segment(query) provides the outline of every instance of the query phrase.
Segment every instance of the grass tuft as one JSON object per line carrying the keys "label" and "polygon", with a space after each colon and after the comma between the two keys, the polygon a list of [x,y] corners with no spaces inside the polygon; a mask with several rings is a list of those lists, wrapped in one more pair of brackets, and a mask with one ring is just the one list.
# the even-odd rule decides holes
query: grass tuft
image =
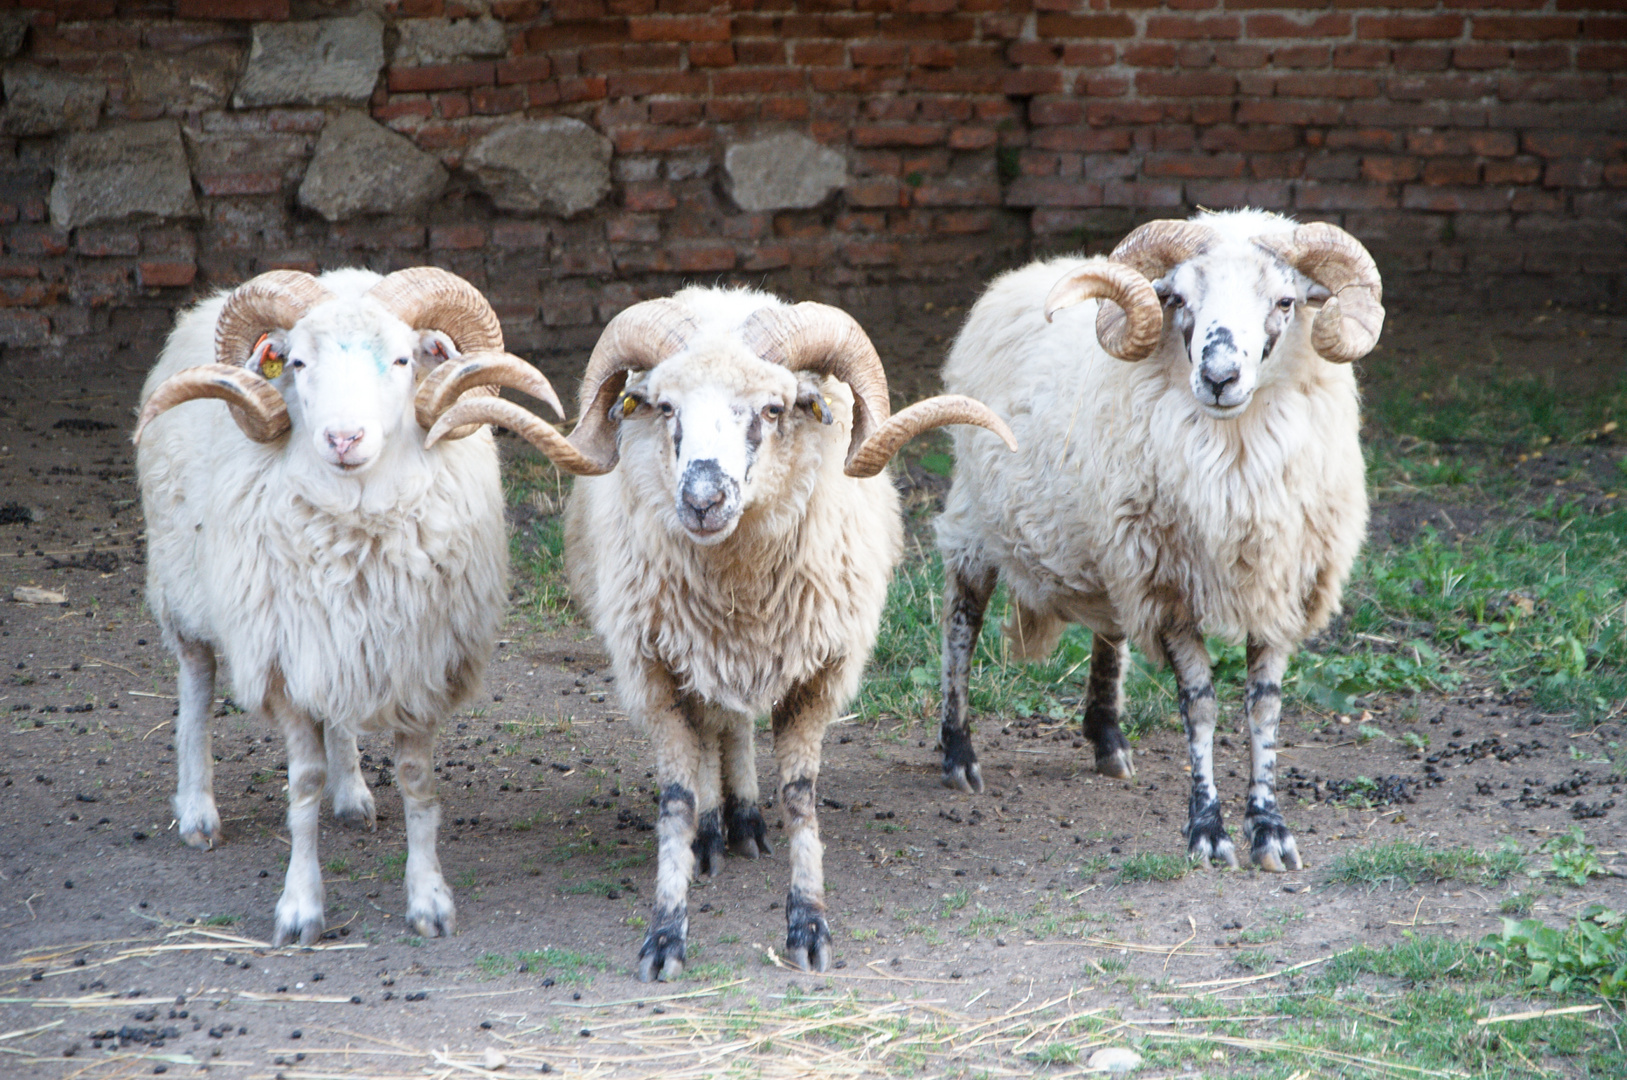
{"label": "grass tuft", "polygon": [[1487,883],[1501,882],[1525,868],[1526,859],[1516,846],[1505,845],[1487,853],[1464,847],[1431,850],[1411,841],[1402,840],[1347,850],[1334,858],[1329,870],[1330,880],[1348,884],[1364,885],[1371,889],[1380,885],[1411,884],[1451,880]]}

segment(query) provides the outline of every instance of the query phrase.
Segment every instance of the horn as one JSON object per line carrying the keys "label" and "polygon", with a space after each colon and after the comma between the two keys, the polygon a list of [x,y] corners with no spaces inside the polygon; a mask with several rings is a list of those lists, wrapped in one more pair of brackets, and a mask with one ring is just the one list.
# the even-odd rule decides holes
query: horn
{"label": "horn", "polygon": [[580,384],[578,423],[569,441],[585,459],[599,464],[598,472],[609,472],[619,459],[616,424],[610,417],[611,408],[622,392],[629,372],[648,370],[680,351],[697,327],[687,310],[669,297],[641,302],[623,310],[607,324],[590,356]]}
{"label": "horn", "polygon": [[230,292],[215,322],[216,363],[183,369],[159,385],[144,403],[133,438],[138,444],[145,427],[161,413],[188,400],[207,397],[227,401],[234,421],[247,437],[258,442],[275,442],[291,429],[285,401],[271,383],[245,367],[259,338],[269,329],[289,329],[312,307],[333,296],[315,277],[299,271],[279,270],[261,274]]}
{"label": "horn", "polygon": [[[425,266],[395,271],[370,287],[367,294],[415,330],[435,330],[445,333],[467,360],[473,355],[505,356],[501,324],[486,298],[464,278],[437,267]],[[513,365],[471,366],[439,364],[420,385],[414,399],[415,418],[422,428],[430,429],[439,415],[465,391],[473,396],[496,395],[498,386],[507,385],[547,401],[562,415],[550,385],[541,380],[547,391],[539,394],[535,371],[530,378]],[[467,425],[445,436],[454,439],[466,437],[479,430],[479,425]],[[455,381],[457,392],[447,390]],[[457,373],[446,370],[456,366]]]}
{"label": "horn", "polygon": [[1312,344],[1317,353],[1330,362],[1348,363],[1367,355],[1376,344],[1383,325],[1382,285],[1378,269],[1364,246],[1347,232],[1331,224],[1317,222],[1297,226],[1291,234],[1256,237],[1254,242],[1332,293],[1317,314],[1312,326]]}
{"label": "horn", "polygon": [[[1113,261],[1130,267],[1150,282],[1163,277],[1171,268],[1207,250],[1216,238],[1212,228],[1203,222],[1174,219],[1160,219],[1141,225],[1125,237],[1108,257]],[[1156,347],[1156,338],[1140,356],[1130,355],[1146,337],[1145,324],[1127,326],[1128,310],[1120,306],[1101,305],[1098,309],[1096,330],[1099,342],[1111,354],[1127,360],[1142,359]],[[1159,307],[1159,333],[1161,337],[1162,311]]]}
{"label": "horn", "polygon": [[[574,432],[568,439],[555,428],[516,404],[489,397],[470,397],[452,405],[436,419],[426,438],[426,448],[466,425],[494,423],[509,427],[533,444],[561,468],[575,475],[599,475],[612,471],[619,457],[616,427],[609,414],[614,402],[620,395],[630,371],[651,369],[681,349],[696,326],[683,306],[667,298],[639,303],[619,313],[604,329],[589,360],[580,388],[581,416]],[[550,398],[526,386],[516,386],[545,400]]]}
{"label": "horn", "polygon": [[1017,447],[1008,427],[983,404],[955,394],[930,398],[891,417],[886,377],[874,345],[853,317],[838,308],[806,301],[791,307],[767,307],[755,312],[742,326],[742,336],[749,347],[765,360],[796,370],[808,370],[838,378],[849,385],[855,397],[855,415],[844,471],[852,477],[875,476],[905,441],[929,429],[955,423],[971,423],[994,430],[1013,450]]}
{"label": "horn", "polygon": [[262,377],[239,366],[223,364],[206,364],[184,369],[158,386],[143,405],[132,440],[139,445],[144,429],[158,415],[183,402],[200,398],[213,398],[227,402],[234,420],[249,439],[263,443],[274,442],[290,430],[286,404],[277,389]]}
{"label": "horn", "polygon": [[1116,306],[1100,305],[1097,321],[1097,336],[1103,348],[1117,358],[1128,361],[1144,360],[1157,346],[1162,334],[1162,308],[1150,281],[1137,270],[1104,258],[1095,258],[1072,270],[1052,287],[1046,298],[1044,311],[1047,322],[1060,310],[1092,298],[1106,299]]}
{"label": "horn", "polygon": [[504,386],[521,391],[546,402],[561,419],[565,414],[551,383],[532,365],[506,351],[465,353],[458,361],[440,363],[425,378],[415,396],[415,413],[417,421],[426,431],[434,427],[437,419],[467,391],[478,390],[494,395],[497,387]]}

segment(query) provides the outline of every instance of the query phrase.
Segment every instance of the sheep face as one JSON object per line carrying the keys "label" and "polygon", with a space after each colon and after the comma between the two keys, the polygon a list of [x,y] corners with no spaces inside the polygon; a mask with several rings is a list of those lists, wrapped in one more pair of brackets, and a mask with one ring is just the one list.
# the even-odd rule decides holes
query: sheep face
{"label": "sheep face", "polygon": [[1190,367],[1190,388],[1200,408],[1211,417],[1225,419],[1240,415],[1247,407],[1257,389],[1279,375],[1273,364],[1273,349],[1309,296],[1310,282],[1285,264],[1257,249],[1228,245],[1180,264],[1153,285],[1164,305],[1166,325],[1181,335]]}
{"label": "sheep face", "polygon": [[622,439],[656,439],[663,445],[658,454],[623,454],[624,469],[631,460],[652,472],[642,479],[666,488],[674,526],[699,545],[717,545],[732,535],[743,515],[757,502],[779,500],[791,476],[799,471],[794,448],[796,428],[804,423],[830,423],[831,411],[814,375],[799,376],[783,366],[762,360],[725,341],[701,342],[629,381],[616,411],[622,422]]}
{"label": "sheep face", "polygon": [[267,333],[253,351],[248,365],[270,380],[286,400],[293,429],[292,447],[302,446],[339,473],[363,474],[379,459],[398,431],[412,423],[412,400],[417,383],[431,366],[460,356],[448,335],[434,330],[416,331],[372,301],[333,301],[311,309],[294,327]]}

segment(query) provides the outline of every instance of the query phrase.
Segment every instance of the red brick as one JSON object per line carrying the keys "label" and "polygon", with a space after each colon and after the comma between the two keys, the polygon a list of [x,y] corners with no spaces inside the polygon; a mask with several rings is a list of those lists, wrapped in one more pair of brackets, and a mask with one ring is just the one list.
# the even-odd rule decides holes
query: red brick
{"label": "red brick", "polygon": [[677,206],[676,196],[664,182],[640,182],[626,184],[623,195],[623,205],[630,212],[637,213],[670,210]]}
{"label": "red brick", "polygon": [[1351,27],[1351,18],[1348,14],[1336,13],[1320,13],[1305,20],[1286,15],[1272,13],[1266,14],[1248,15],[1246,22],[1247,36],[1251,39],[1306,38],[1342,38],[1349,35]]}
{"label": "red brick", "polygon": [[1371,44],[1343,44],[1335,47],[1333,58],[1334,68],[1368,69],[1382,67],[1388,65],[1391,59],[1391,50],[1386,46]]}
{"label": "red brick", "polygon": [[1449,185],[1476,185],[1481,179],[1479,163],[1471,158],[1444,159],[1430,159],[1425,163],[1422,173],[1422,179],[1425,184],[1438,186]]}
{"label": "red brick", "polygon": [[259,21],[283,21],[289,18],[289,0],[175,0],[175,18],[186,19],[248,20]]}
{"label": "red brick", "polygon": [[[540,15],[544,5],[543,0],[492,0],[491,13],[497,18],[504,21],[521,22],[533,20]],[[558,11],[557,3],[553,10]]]}
{"label": "red brick", "polygon": [[1301,125],[1311,124],[1328,126],[1341,123],[1341,107],[1335,103],[1267,99],[1239,102],[1236,119],[1240,123],[1255,123]]}
{"label": "red brick", "polygon": [[[1584,22],[1581,37],[1588,40],[1627,40],[1627,18],[1591,15]],[[1553,34],[1555,38],[1567,35]],[[1595,7],[1603,6],[1596,3]]]}
{"label": "red brick", "polygon": [[499,61],[495,66],[495,80],[500,85],[535,82],[549,78],[552,73],[552,64],[547,56],[534,55]]}
{"label": "red brick", "polygon": [[1417,178],[1421,170],[1419,159],[1408,157],[1384,156],[1367,156],[1362,159],[1361,168],[1362,179],[1378,183],[1406,182]]}
{"label": "red brick", "polygon": [[1237,91],[1236,77],[1227,72],[1207,72],[1183,71],[1175,73],[1141,72],[1136,75],[1135,84],[1138,92],[1146,96],[1227,96]]}
{"label": "red brick", "polygon": [[1426,16],[1360,16],[1357,21],[1357,37],[1361,39],[1416,40],[1435,40],[1456,38],[1462,33],[1465,19],[1458,15],[1430,15]]}
{"label": "red brick", "polygon": [[678,271],[692,273],[713,273],[734,269],[737,259],[734,248],[724,245],[708,244],[676,248],[672,253]]}
{"label": "red brick", "polygon": [[864,242],[849,242],[842,245],[841,254],[850,266],[876,266],[897,264],[903,260],[904,248],[900,243],[886,241],[868,241]]}
{"label": "red brick", "polygon": [[635,41],[696,42],[727,42],[730,37],[730,21],[728,17],[705,16],[651,16],[634,18],[628,21],[629,39]]}
{"label": "red brick", "polygon": [[1202,154],[1163,154],[1156,153],[1145,156],[1141,174],[1148,177],[1187,178],[1238,178],[1244,175],[1244,161],[1241,155],[1233,154],[1206,155]]}
{"label": "red brick", "polygon": [[495,64],[486,61],[456,64],[434,65],[411,68],[392,67],[388,73],[388,85],[391,92],[435,91],[493,85],[496,80]]}
{"label": "red brick", "polygon": [[[1327,44],[1284,46],[1269,51],[1270,62],[1278,68],[1325,68],[1329,66],[1331,50]],[[1217,61],[1225,67],[1255,69],[1263,67],[1266,63],[1268,52],[1264,46],[1234,46],[1221,45],[1216,50]]]}
{"label": "red brick", "polygon": [[1579,70],[1600,70],[1612,72],[1627,70],[1627,46],[1580,46],[1577,50],[1577,65]]}
{"label": "red brick", "polygon": [[429,233],[429,247],[434,250],[472,250],[484,247],[487,239],[485,230],[481,225],[467,224],[431,225]]}
{"label": "red brick", "polygon": [[551,26],[527,28],[524,35],[524,51],[528,53],[553,52],[595,44],[624,42],[629,38],[625,19],[607,19],[574,23],[561,23],[556,20]]}
{"label": "red brick", "polygon": [[1242,20],[1235,15],[1204,17],[1148,16],[1146,24],[1145,36],[1151,39],[1162,40],[1211,39],[1234,40],[1240,37],[1242,30]]}
{"label": "red brick", "polygon": [[971,127],[957,127],[949,132],[948,145],[953,150],[971,150],[984,149],[995,145],[998,140],[998,132],[991,128]]}
{"label": "red brick", "polygon": [[806,88],[806,80],[804,72],[798,69],[778,70],[758,70],[718,71],[712,78],[712,92],[716,94],[768,94],[801,92]]}
{"label": "red brick", "polygon": [[714,98],[705,102],[705,118],[709,123],[720,124],[734,124],[745,123],[755,119],[758,109],[757,99],[753,98]]}
{"label": "red brick", "polygon": [[1073,98],[1037,98],[1029,102],[1028,111],[1029,122],[1036,125],[1077,124],[1084,120],[1086,102]]}
{"label": "red brick", "polygon": [[[132,257],[140,253],[140,242],[136,233],[129,231],[82,228],[75,233],[75,252],[82,256],[95,258],[114,257]],[[26,276],[38,276],[39,271],[36,267],[33,273]]]}
{"label": "red brick", "polygon": [[1548,162],[1544,170],[1543,185],[1549,187],[1597,187],[1601,183],[1603,175],[1603,166],[1599,161],[1584,159],[1563,159]]}
{"label": "red brick", "polygon": [[1138,68],[1155,67],[1174,67],[1177,61],[1179,51],[1175,45],[1167,43],[1138,42],[1124,47],[1123,52],[1125,62]]}
{"label": "red brick", "polygon": [[1397,207],[1397,198],[1389,188],[1364,183],[1358,184],[1304,182],[1296,189],[1294,203],[1296,208],[1305,211],[1331,211],[1387,209]]}
{"label": "red brick", "polygon": [[1507,209],[1510,199],[1505,191],[1486,188],[1447,188],[1422,185],[1408,185],[1403,191],[1401,206],[1407,209],[1440,212],[1497,212]]}
{"label": "red brick", "polygon": [[1101,184],[1069,179],[1034,177],[1022,177],[1007,186],[1004,195],[1005,205],[1017,207],[1073,207],[1101,205],[1103,192]]}
{"label": "red brick", "polygon": [[1524,41],[1566,39],[1579,36],[1582,24],[1580,19],[1566,16],[1496,16],[1475,14],[1471,34],[1475,40],[1507,40]]}
{"label": "red brick", "polygon": [[974,234],[988,231],[993,227],[994,218],[988,211],[951,211],[938,215],[934,225],[936,231],[957,235]]}
{"label": "red brick", "polygon": [[941,125],[919,124],[875,124],[854,126],[851,133],[852,146],[861,147],[902,146],[929,146],[943,143],[946,131]]}
{"label": "red brick", "polygon": [[435,98],[436,114],[443,119],[463,119],[470,115],[471,109],[469,95],[461,93],[439,95]]}
{"label": "red brick", "polygon": [[846,200],[849,206],[868,208],[903,207],[909,204],[909,190],[890,178],[871,178],[852,182],[845,189]]}
{"label": "red brick", "polygon": [[1508,46],[1477,44],[1457,46],[1452,52],[1452,63],[1454,67],[1467,70],[1485,70],[1504,67],[1508,65],[1511,56]]}
{"label": "red brick", "polygon": [[708,75],[692,72],[671,72],[667,73],[623,73],[609,76],[607,82],[609,95],[616,97],[645,96],[658,94],[677,95],[705,95],[708,90]]}
{"label": "red brick", "polygon": [[138,264],[138,274],[139,282],[142,287],[178,287],[190,285],[196,277],[197,267],[193,261],[143,261]]}
{"label": "red brick", "polygon": [[503,87],[501,88],[481,88],[472,91],[468,97],[471,109],[477,115],[497,115],[522,112],[526,106],[528,95],[525,87]]}
{"label": "red brick", "polygon": [[66,255],[69,250],[68,235],[51,229],[28,227],[20,227],[7,233],[5,246],[7,254],[17,254],[33,256],[57,256]]}
{"label": "red brick", "polygon": [[1513,65],[1517,70],[1561,71],[1570,67],[1572,47],[1567,44],[1549,44],[1547,45],[1523,46],[1514,48]]}
{"label": "red brick", "polygon": [[375,106],[370,113],[377,122],[386,123],[404,117],[413,117],[426,119],[433,115],[433,105],[426,99],[405,99],[391,102],[385,105]]}
{"label": "red brick", "polygon": [[938,207],[997,206],[1001,203],[1001,192],[998,184],[992,181],[980,182],[951,181],[927,181],[914,190],[912,200],[917,206]]}
{"label": "red brick", "polygon": [[1083,15],[1061,14],[1039,14],[1036,18],[1037,35],[1044,40],[1075,38],[1093,39],[1108,38],[1128,38],[1135,34],[1137,27],[1127,14],[1101,14]]}
{"label": "red brick", "polygon": [[1489,185],[1518,184],[1532,184],[1538,182],[1542,175],[1542,165],[1538,160],[1531,158],[1518,158],[1505,161],[1493,161],[1485,164],[1483,174],[1484,182]]}
{"label": "red brick", "polygon": [[712,143],[715,132],[707,125],[697,125],[692,127],[678,128],[666,128],[654,127],[618,130],[611,135],[618,153],[663,153],[673,151],[709,147]]}
{"label": "red brick", "polygon": [[1303,97],[1367,98],[1378,96],[1379,86],[1376,79],[1364,75],[1306,72],[1280,75],[1276,80],[1275,89],[1278,96]]}
{"label": "red brick", "polygon": [[541,223],[529,221],[512,221],[498,220],[491,225],[491,243],[497,247],[507,249],[540,249],[548,246],[550,235],[548,228]]}
{"label": "red brick", "polygon": [[1009,96],[1031,96],[1041,94],[1055,94],[1063,91],[1063,73],[1058,70],[1023,70],[1009,73],[1003,76],[1001,85],[1003,93]]}
{"label": "red brick", "polygon": [[1444,72],[1449,68],[1451,56],[1451,48],[1444,45],[1426,45],[1412,44],[1398,46],[1393,51],[1392,62],[1396,69],[1403,72]]}

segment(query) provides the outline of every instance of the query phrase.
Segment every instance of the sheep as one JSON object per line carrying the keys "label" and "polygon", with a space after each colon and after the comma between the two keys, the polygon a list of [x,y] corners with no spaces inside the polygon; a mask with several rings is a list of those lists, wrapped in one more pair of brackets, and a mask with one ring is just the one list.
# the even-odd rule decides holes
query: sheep
{"label": "sheep", "polygon": [[659,792],[658,874],[652,918],[637,961],[640,980],[673,979],[684,969],[689,877],[720,870],[725,843],[747,859],[771,852],[758,800],[753,741],[753,717],[770,713],[791,865],[785,954],[801,969],[827,970],[830,954],[815,794],[823,731],[855,693],[877,634],[891,571],[902,551],[899,499],[883,468],[905,440],[950,422],[982,424],[1010,442],[1010,432],[986,407],[963,397],[933,397],[890,417],[885,375],[873,345],[851,315],[818,303],[790,305],[764,292],[690,287],[669,298],[644,302],[619,314],[603,332],[581,381],[581,422],[568,440],[518,406],[489,399],[452,407],[431,432],[478,420],[498,422],[519,432],[566,470],[579,475],[565,513],[565,555],[574,597],[608,646],[620,700],[653,736]]}
{"label": "sheep", "polygon": [[1094,637],[1082,722],[1103,776],[1133,776],[1132,753],[1118,725],[1128,639],[1155,662],[1173,666],[1189,745],[1192,790],[1184,833],[1192,859],[1237,865],[1213,780],[1212,741],[1217,711],[1204,632],[1248,641],[1245,708],[1253,765],[1244,820],[1253,864],[1276,872],[1302,865],[1274,795],[1275,743],[1283,678],[1291,652],[1335,613],[1368,521],[1356,385],[1350,363],[1374,348],[1384,316],[1379,272],[1360,242],[1336,227],[1247,209],[1151,223],[1134,230],[1107,258],[1062,257],[1036,262],[994,280],[972,309],[944,367],[945,388],[977,396],[1009,418],[1024,451],[1007,457],[975,433],[958,431],[952,486],[937,528],[946,574],[941,742],[945,785],[976,793],[983,785],[967,727],[969,661],[996,581],[1005,581],[1015,611],[1006,631],[1017,654],[1034,659],[1050,653],[1067,621],[1089,626]]}
{"label": "sheep", "polygon": [[496,450],[489,431],[466,426],[433,452],[421,448],[421,435],[455,398],[509,384],[559,406],[551,387],[531,366],[504,352],[497,318],[478,290],[445,270],[418,268],[383,276],[364,270],[265,273],[182,313],[142,391],[135,443],[148,547],[147,601],[178,664],[176,819],[181,837],[192,846],[213,847],[220,839],[208,728],[218,656],[226,662],[236,702],[280,726],[287,744],[291,851],[285,884],[275,910],[273,944],[313,944],[324,932],[324,895],[317,855],[318,807],[326,783],[339,818],[372,828],[375,810],[356,758],[357,731],[390,731],[406,818],[408,923],[422,936],[454,933],[455,907],[434,851],[439,814],[431,757],[436,726],[479,685],[507,600],[507,548]]}

